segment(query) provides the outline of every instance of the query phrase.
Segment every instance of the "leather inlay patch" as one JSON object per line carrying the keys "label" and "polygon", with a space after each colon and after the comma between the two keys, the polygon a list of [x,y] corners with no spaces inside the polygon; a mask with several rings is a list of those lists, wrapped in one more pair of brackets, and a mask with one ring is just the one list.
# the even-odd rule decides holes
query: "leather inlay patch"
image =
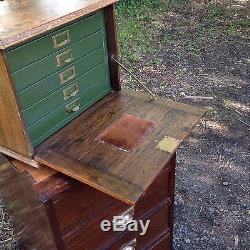
{"label": "leather inlay patch", "polygon": [[126,151],[130,151],[131,150],[142,141],[142,139],[155,127],[155,122],[149,120],[145,120],[129,114],[124,113],[120,118],[108,127],[97,136],[96,140],[114,145],[115,146]]}

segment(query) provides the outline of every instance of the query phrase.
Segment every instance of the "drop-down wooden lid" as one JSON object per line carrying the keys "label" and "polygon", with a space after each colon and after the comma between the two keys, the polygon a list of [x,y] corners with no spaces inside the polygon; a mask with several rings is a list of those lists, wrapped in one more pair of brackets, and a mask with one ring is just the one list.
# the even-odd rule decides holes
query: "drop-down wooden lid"
{"label": "drop-down wooden lid", "polygon": [[206,110],[167,100],[161,100],[153,101],[143,94],[124,90],[116,93],[111,93],[46,141],[35,150],[35,160],[121,200],[129,204],[134,204],[145,191],[162,169],[167,163],[185,138],[203,115]]}

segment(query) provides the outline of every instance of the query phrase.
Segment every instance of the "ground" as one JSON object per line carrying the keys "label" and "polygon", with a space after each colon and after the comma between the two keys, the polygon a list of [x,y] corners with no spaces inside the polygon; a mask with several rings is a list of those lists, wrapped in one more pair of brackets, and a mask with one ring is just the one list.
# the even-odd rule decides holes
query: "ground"
{"label": "ground", "polygon": [[[147,1],[143,8],[139,4],[146,1],[137,1],[138,5],[134,4],[119,4],[118,9],[118,24],[121,60],[141,78],[154,93],[174,100],[207,108],[208,112],[187,141],[177,153],[178,162],[176,176],[174,243],[174,249],[250,249],[250,214],[249,177],[250,145],[249,140],[250,132],[250,122],[249,118],[250,106],[250,2],[242,1],[201,2],[193,1],[173,0],[169,3],[162,1]],[[123,83],[126,88],[141,89],[128,75],[123,74]]]}
{"label": "ground", "polygon": [[[174,249],[237,249],[246,250],[250,249],[250,194],[249,190],[250,134],[250,19],[250,2],[245,0],[233,1],[201,1],[173,0],[169,2],[165,0],[126,0],[117,5],[118,37],[121,56],[121,60],[140,77],[153,92],[160,96],[186,103],[207,108],[207,114],[178,152],[177,157],[174,239]],[[2,203],[0,203],[0,249],[15,249],[15,242],[13,238],[13,233]],[[141,89],[128,75],[122,73],[122,83],[125,88]]]}

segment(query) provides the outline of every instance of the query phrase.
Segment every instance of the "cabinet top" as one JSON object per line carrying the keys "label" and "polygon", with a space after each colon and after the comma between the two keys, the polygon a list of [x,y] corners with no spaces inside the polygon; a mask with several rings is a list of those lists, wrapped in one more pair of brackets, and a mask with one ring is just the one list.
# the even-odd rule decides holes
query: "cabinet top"
{"label": "cabinet top", "polygon": [[14,46],[36,37],[43,33],[47,32],[68,23],[97,10],[105,7],[118,1],[119,0],[42,0],[4,0],[0,2],[0,51]]}

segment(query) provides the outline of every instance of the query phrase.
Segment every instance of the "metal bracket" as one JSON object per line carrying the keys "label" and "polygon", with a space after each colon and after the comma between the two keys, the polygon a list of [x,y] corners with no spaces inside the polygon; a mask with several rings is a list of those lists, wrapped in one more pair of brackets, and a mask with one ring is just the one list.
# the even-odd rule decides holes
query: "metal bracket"
{"label": "metal bracket", "polygon": [[143,88],[150,96],[152,100],[156,100],[157,99],[155,94],[150,90],[148,88],[144,83],[140,81],[136,75],[128,69],[120,62],[114,58],[114,54],[113,56],[112,54],[111,59],[115,62],[123,69],[133,77]]}

